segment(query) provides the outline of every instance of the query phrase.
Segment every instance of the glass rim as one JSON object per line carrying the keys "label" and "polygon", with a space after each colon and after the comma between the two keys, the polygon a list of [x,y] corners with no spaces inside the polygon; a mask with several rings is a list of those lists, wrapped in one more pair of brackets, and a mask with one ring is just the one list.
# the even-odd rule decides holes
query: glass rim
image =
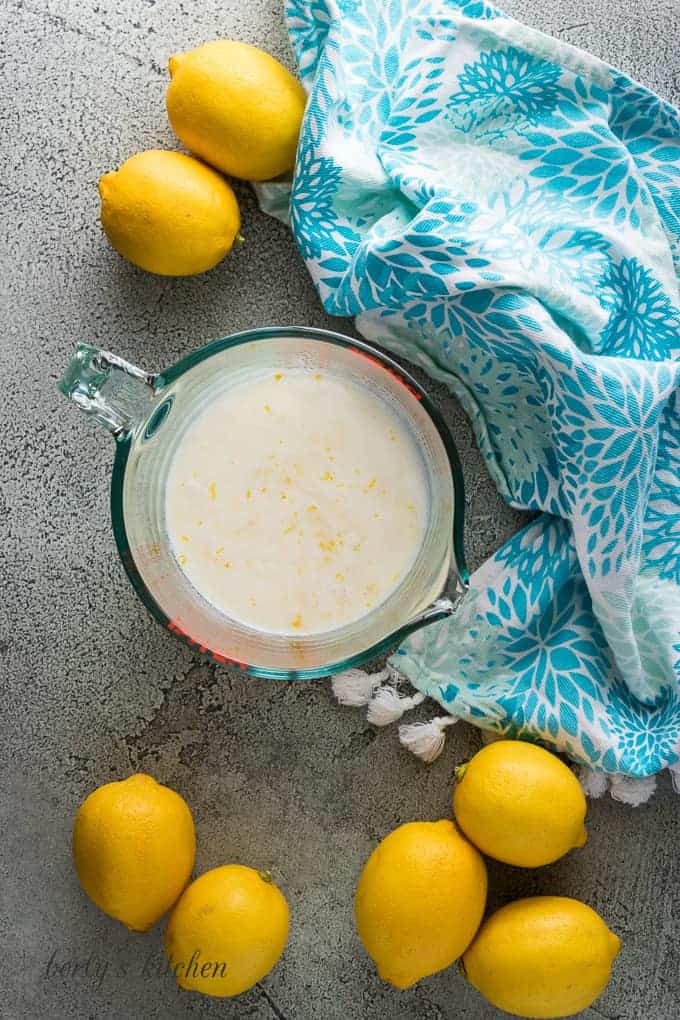
{"label": "glass rim", "polygon": [[[464,482],[461,463],[452,434],[441,413],[421,384],[395,360],[375,345],[329,330],[295,326],[270,326],[246,330],[208,342],[153,377],[153,395],[158,395],[192,369],[214,355],[234,347],[261,339],[292,338],[314,339],[355,351],[367,357],[408,389],[416,398],[432,422],[442,442],[451,470],[453,490],[453,523],[452,550],[456,571],[464,587],[470,582],[464,551]],[[131,552],[124,517],[124,482],[126,467],[136,433],[134,428],[116,436],[116,451],[111,480],[110,501],[113,532],[119,556],[128,577],[138,597],[157,622],[180,638],[187,645],[217,663],[238,668],[252,676],[266,679],[303,680],[324,678],[361,665],[398,643],[423,624],[422,616],[405,623],[370,647],[338,662],[312,669],[292,670],[264,667],[223,656],[198,643],[174,623],[160,605],[147,586]],[[427,623],[445,618],[449,612],[432,610],[427,616]]]}

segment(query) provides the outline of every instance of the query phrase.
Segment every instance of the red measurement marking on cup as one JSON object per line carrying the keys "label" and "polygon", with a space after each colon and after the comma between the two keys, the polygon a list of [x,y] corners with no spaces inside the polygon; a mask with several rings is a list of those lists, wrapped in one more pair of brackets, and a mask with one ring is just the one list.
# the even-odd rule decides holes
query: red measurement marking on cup
{"label": "red measurement marking on cup", "polygon": [[189,644],[194,647],[202,654],[209,654],[216,663],[230,666],[234,666],[244,671],[248,668],[247,663],[222,654],[214,651],[198,641],[185,631],[176,619],[168,622],[167,626],[170,631],[181,637]]}
{"label": "red measurement marking on cup", "polygon": [[376,357],[358,349],[350,348],[352,353],[370,362],[389,374],[397,381],[419,402],[422,398],[422,394],[405,379],[394,369],[389,366]]}
{"label": "red measurement marking on cup", "polygon": [[216,652],[210,652],[212,658],[216,663],[238,667],[241,670],[245,671],[247,668],[247,664],[239,660],[228,657]]}

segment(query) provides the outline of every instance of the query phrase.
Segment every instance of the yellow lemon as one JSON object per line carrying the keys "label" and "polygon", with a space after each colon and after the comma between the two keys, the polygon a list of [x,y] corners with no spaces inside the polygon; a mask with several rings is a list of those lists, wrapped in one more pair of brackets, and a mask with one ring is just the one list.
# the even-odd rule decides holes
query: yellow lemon
{"label": "yellow lemon", "polygon": [[277,963],[286,945],[289,925],[289,912],[286,900],[268,873],[233,864],[219,867],[203,874],[186,889],[170,916],[165,933],[165,951],[177,982],[182,988],[218,997],[235,996],[247,990],[269,973]]}
{"label": "yellow lemon", "polygon": [[518,900],[504,907],[488,918],[463,958],[463,970],[470,983],[494,1006],[514,1015],[531,1018],[553,1018],[569,1016],[591,1006],[608,984],[612,964],[620,949],[620,942],[595,911],[583,903],[570,898],[554,896],[540,896]]}
{"label": "yellow lemon", "polygon": [[542,748],[522,741],[502,740],[489,744],[477,753],[471,761],[457,770],[453,802],[455,818],[463,833],[484,853],[502,862],[521,867],[536,867],[555,861],[573,848],[583,846],[588,838],[585,829],[586,800],[580,784],[569,768],[554,755]]}
{"label": "yellow lemon", "polygon": [[230,251],[240,229],[240,214],[235,195],[226,181],[211,168],[185,154],[161,150],[148,150],[132,156],[116,171],[104,175],[99,182],[101,201],[101,223],[111,244],[127,260],[147,271],[166,276],[194,275],[211,269]]}
{"label": "yellow lemon", "polygon": [[415,822],[402,825],[387,836],[375,849],[365,865],[356,890],[355,915],[358,933],[364,947],[375,963],[381,978],[400,989],[408,988],[422,978],[448,967],[464,952],[478,929],[485,907],[487,887],[486,867],[481,856],[460,834],[451,820]]}
{"label": "yellow lemon", "polygon": [[170,81],[167,93],[167,110],[172,129],[189,150],[220,170],[233,176],[251,180],[267,180],[293,169],[306,98],[304,90],[295,77],[272,56],[253,46],[233,40],[215,40],[191,51],[169,58]]}
{"label": "yellow lemon", "polygon": [[195,857],[195,834],[192,816],[186,803],[180,795],[141,772],[122,781],[105,784],[89,795],[80,807],[75,818],[72,849],[75,866],[82,887],[91,900],[103,911],[135,931],[145,931],[154,925],[174,904],[190,877]]}

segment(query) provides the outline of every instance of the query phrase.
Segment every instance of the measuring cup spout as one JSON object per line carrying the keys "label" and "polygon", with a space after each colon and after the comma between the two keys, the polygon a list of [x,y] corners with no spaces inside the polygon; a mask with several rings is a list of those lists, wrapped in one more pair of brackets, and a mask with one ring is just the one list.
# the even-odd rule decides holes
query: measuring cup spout
{"label": "measuring cup spout", "polygon": [[108,429],[116,439],[124,437],[139,423],[148,417],[151,402],[155,396],[156,376],[137,367],[109,352],[82,343],[77,345],[73,357],[58,384],[58,389],[86,413]]}

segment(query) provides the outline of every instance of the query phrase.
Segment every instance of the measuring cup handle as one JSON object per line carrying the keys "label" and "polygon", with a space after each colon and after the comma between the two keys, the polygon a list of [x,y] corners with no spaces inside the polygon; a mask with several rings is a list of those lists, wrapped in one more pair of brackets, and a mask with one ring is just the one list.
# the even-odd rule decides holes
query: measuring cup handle
{"label": "measuring cup handle", "polygon": [[82,343],[77,345],[75,352],[58,385],[58,389],[86,413],[108,429],[118,439],[128,434],[135,426],[148,417],[151,402],[155,395],[156,376],[146,372],[112,353]]}
{"label": "measuring cup handle", "polygon": [[468,592],[468,584],[456,572],[450,579],[445,592],[418,615],[410,620],[407,625],[410,634],[431,623],[445,619],[455,613]]}

